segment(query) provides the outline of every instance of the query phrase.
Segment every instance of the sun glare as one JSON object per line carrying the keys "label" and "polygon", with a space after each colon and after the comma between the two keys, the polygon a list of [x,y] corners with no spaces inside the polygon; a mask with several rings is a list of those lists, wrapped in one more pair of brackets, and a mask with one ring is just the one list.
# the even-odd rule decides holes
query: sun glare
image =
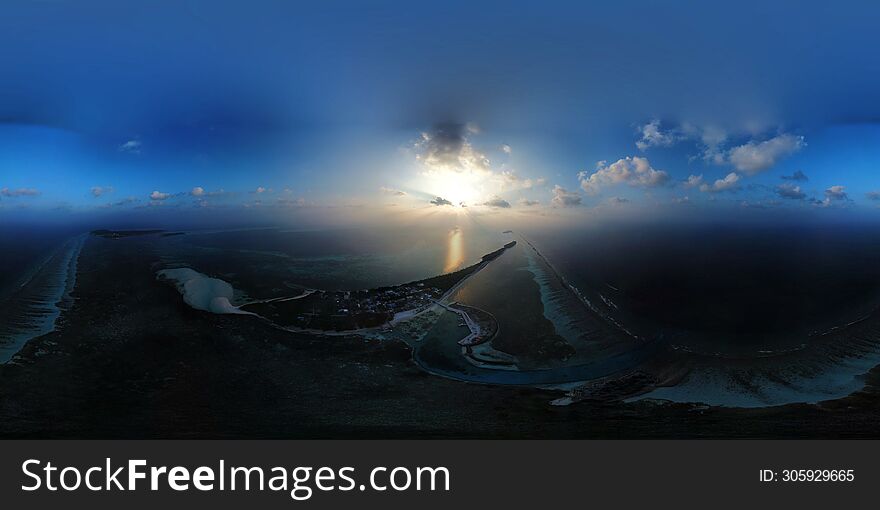
{"label": "sun glare", "polygon": [[456,207],[461,207],[462,204],[469,205],[479,201],[480,195],[478,177],[469,172],[458,172],[450,170],[448,171],[434,172],[425,176],[426,181],[424,190],[432,195],[441,197],[449,201]]}

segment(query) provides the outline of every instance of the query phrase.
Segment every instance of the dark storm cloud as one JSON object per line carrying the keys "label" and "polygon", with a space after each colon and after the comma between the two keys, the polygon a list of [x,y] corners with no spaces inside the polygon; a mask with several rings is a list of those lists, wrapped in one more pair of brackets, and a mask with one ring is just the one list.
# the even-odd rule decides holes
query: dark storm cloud
{"label": "dark storm cloud", "polygon": [[443,198],[438,196],[434,199],[430,201],[430,203],[439,206],[449,205],[449,206],[453,205],[452,202]]}

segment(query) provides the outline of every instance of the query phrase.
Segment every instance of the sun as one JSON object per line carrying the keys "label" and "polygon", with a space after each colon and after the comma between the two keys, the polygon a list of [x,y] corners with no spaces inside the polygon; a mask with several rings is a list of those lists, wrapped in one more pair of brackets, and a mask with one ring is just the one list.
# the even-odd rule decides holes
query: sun
{"label": "sun", "polygon": [[451,202],[455,207],[460,207],[464,204],[472,204],[478,201],[480,197],[480,193],[481,183],[479,177],[470,172],[461,172],[453,170],[432,171],[424,176],[425,181],[423,188],[427,193],[441,197]]}

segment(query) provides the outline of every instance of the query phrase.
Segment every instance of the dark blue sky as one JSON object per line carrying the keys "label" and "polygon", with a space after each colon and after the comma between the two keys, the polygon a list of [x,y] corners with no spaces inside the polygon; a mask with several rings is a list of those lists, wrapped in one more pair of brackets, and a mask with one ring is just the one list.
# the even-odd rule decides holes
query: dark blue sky
{"label": "dark blue sky", "polygon": [[[798,214],[875,214],[880,203],[880,111],[879,5],[875,2],[602,2],[359,2],[219,1],[127,2],[6,0],[0,9],[0,214],[10,218],[45,215],[204,214],[205,209],[234,214],[261,209],[295,215],[307,208],[331,207],[343,216],[349,208],[459,208],[464,201],[471,213],[578,215],[614,210],[730,210],[744,207]],[[439,195],[453,206],[429,204]]]}

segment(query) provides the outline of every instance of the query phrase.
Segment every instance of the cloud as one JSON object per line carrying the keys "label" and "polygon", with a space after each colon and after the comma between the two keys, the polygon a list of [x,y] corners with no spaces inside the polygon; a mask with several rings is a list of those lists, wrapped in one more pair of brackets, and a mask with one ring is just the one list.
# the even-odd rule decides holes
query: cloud
{"label": "cloud", "polygon": [[112,203],[107,204],[103,207],[119,207],[139,202],[140,201],[137,197],[130,196],[119,201]]}
{"label": "cloud", "polygon": [[114,189],[112,186],[103,187],[101,186],[95,186],[90,189],[90,193],[96,198],[106,194],[112,193]]}
{"label": "cloud", "polygon": [[767,209],[780,206],[783,203],[778,200],[773,199],[773,200],[754,201],[744,200],[740,201],[739,205],[744,208],[759,209]]}
{"label": "cloud", "polygon": [[490,162],[487,156],[473,147],[469,139],[469,135],[480,132],[478,128],[471,124],[442,123],[434,126],[432,130],[423,132],[419,141],[415,143],[416,159],[432,170],[443,170],[460,172],[467,171],[475,171],[490,172]]}
{"label": "cloud", "polygon": [[277,198],[276,202],[278,206],[291,208],[292,207],[303,207],[307,205],[307,203],[304,198]]}
{"label": "cloud", "polygon": [[701,186],[703,183],[703,178],[702,174],[698,175],[691,174],[683,184],[684,188],[695,188]]}
{"label": "cloud", "polygon": [[41,194],[41,192],[34,188],[26,188],[10,189],[7,187],[3,187],[5,188],[0,189],[0,195],[7,197],[32,197],[37,196]]}
{"label": "cloud", "polygon": [[738,174],[731,172],[722,179],[717,180],[711,185],[704,183],[700,185],[700,191],[710,193],[729,191],[733,192],[739,189],[739,182],[740,178]]}
{"label": "cloud", "polygon": [[796,152],[806,145],[802,136],[796,136],[788,134],[783,134],[762,142],[749,141],[748,143],[730,149],[727,156],[727,161],[737,170],[749,175],[754,175],[771,167],[783,158]]}
{"label": "cloud", "polygon": [[139,140],[133,139],[128,141],[127,141],[119,146],[118,149],[121,153],[122,152],[137,154],[141,152],[142,143]]}
{"label": "cloud", "polygon": [[634,187],[654,187],[663,185],[668,181],[669,175],[664,171],[652,168],[647,158],[637,157],[627,157],[607,166],[605,161],[597,162],[597,171],[590,175],[583,171],[578,174],[581,186],[587,193],[597,193],[602,186],[624,183]]}
{"label": "cloud", "polygon": [[526,207],[531,207],[539,205],[541,203],[537,200],[529,200],[525,198],[523,198],[518,201],[519,205]]}
{"label": "cloud", "polygon": [[380,191],[384,194],[396,196],[404,196],[407,194],[403,191],[386,187],[382,187],[381,186]]}
{"label": "cloud", "polygon": [[149,196],[150,199],[154,201],[163,201],[171,197],[172,196],[170,193],[166,193],[158,191],[153,191]]}
{"label": "cloud", "polygon": [[775,191],[780,197],[789,199],[802,200],[806,198],[806,193],[803,192],[800,187],[789,183],[783,183],[775,188]]}
{"label": "cloud", "polygon": [[781,178],[784,180],[789,180],[793,181],[804,182],[809,180],[807,176],[800,170],[796,170],[793,174],[788,176],[784,174]]}
{"label": "cloud", "polygon": [[671,145],[684,138],[681,134],[671,130],[664,132],[661,129],[659,120],[655,119],[644,125],[639,127],[639,131],[642,137],[636,143],[637,149],[644,151],[651,147],[666,147]]}
{"label": "cloud", "polygon": [[511,207],[510,203],[505,200],[497,196],[483,203],[483,205],[495,208],[509,208]]}
{"label": "cloud", "polygon": [[512,171],[503,171],[500,175],[502,181],[501,185],[503,189],[531,189],[535,187],[545,186],[546,182],[546,179],[542,177],[533,180],[528,178],[524,179],[521,178]]}
{"label": "cloud", "polygon": [[254,193],[261,194],[267,191],[267,188],[266,188],[262,186],[258,186],[253,192]]}
{"label": "cloud", "polygon": [[707,162],[719,165],[732,165],[734,169],[747,175],[753,175],[769,168],[785,157],[798,151],[806,145],[803,137],[789,134],[781,134],[763,141],[750,140],[743,144],[729,148],[726,147],[730,134],[724,129],[714,126],[697,126],[693,124],[685,123],[673,128],[663,129],[659,120],[655,119],[639,127],[640,138],[636,142],[636,146],[643,151],[651,147],[663,147],[670,146],[682,141],[693,141],[700,148],[701,154],[692,158],[700,157]]}
{"label": "cloud", "polygon": [[824,192],[825,197],[822,201],[815,198],[809,199],[809,202],[818,207],[831,207],[837,202],[848,202],[850,200],[844,186],[840,185],[835,185],[828,188]]}
{"label": "cloud", "polygon": [[728,138],[728,134],[725,130],[715,126],[708,126],[698,129],[688,125],[684,130],[692,132],[699,139],[699,143],[702,147],[702,159],[713,164],[724,164],[725,160],[725,154],[723,148]]}
{"label": "cloud", "polygon": [[512,152],[512,148],[510,145],[506,144],[502,144],[499,148],[500,148],[500,150],[506,154],[511,154]]}
{"label": "cloud", "polygon": [[452,202],[443,198],[438,196],[434,199],[430,201],[430,203],[439,206],[449,205],[449,206],[453,205]]}
{"label": "cloud", "polygon": [[873,191],[869,192],[865,195],[868,200],[876,201],[880,201],[880,190],[876,191]]}
{"label": "cloud", "polygon": [[845,190],[845,186],[839,185],[834,185],[825,190],[824,194],[827,200],[850,200]]}
{"label": "cloud", "polygon": [[201,198],[222,196],[228,194],[222,189],[215,191],[206,191],[203,187],[197,186],[192,188],[188,195],[195,197],[199,197]]}
{"label": "cloud", "polygon": [[551,201],[554,206],[565,207],[577,206],[581,204],[583,198],[575,191],[569,191],[559,185],[555,185],[552,191],[553,195],[554,195]]}
{"label": "cloud", "polygon": [[631,200],[624,198],[615,196],[608,199],[608,203],[612,205],[619,205],[623,204],[631,202],[629,201]]}

